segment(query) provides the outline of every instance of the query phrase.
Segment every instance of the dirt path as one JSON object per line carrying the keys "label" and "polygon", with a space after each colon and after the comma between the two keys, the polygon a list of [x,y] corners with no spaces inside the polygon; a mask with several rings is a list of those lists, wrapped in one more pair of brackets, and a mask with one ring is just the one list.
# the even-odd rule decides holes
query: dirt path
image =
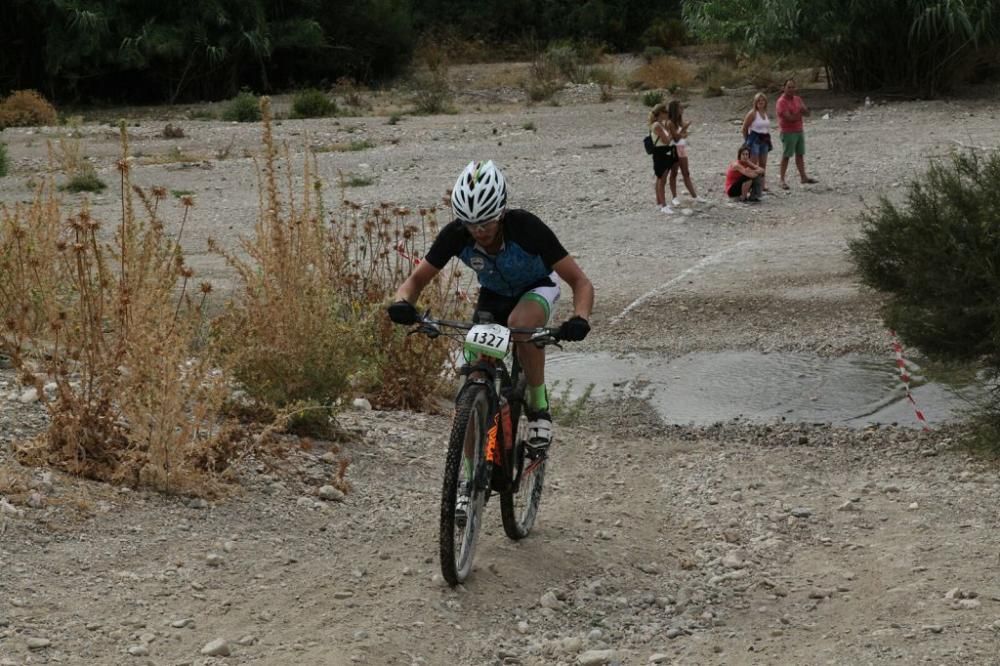
{"label": "dirt path", "polygon": [[[45,664],[647,664],[1000,664],[999,485],[996,470],[954,448],[947,428],[850,430],[793,424],[695,429],[663,426],[638,402],[593,405],[582,424],[560,429],[537,532],[521,544],[506,541],[494,506],[468,585],[451,591],[437,577],[437,506],[447,417],[350,411],[343,419],[358,437],[344,446],[353,490],[343,501],[319,500],[316,490],[334,470],[321,448],[296,449],[284,463],[248,461],[237,495],[215,502],[189,501],[84,482],[17,466],[7,444],[45,424],[36,405],[22,404],[8,370],[0,383],[0,493],[11,503],[0,511],[0,665]],[[855,286],[843,249],[865,200],[903,192],[899,185],[955,144],[994,145],[998,104],[978,100],[898,103],[864,109],[854,100],[808,91],[816,115],[807,125],[810,170],[822,183],[769,197],[757,208],[730,207],[720,198],[722,171],[736,148],[739,118],[751,94],[691,100],[693,177],[711,203],[668,218],[654,209],[650,166],[638,150],[646,113],[630,95],[602,105],[584,89],[567,91],[564,104],[403,120],[395,126],[378,117],[283,122],[276,131],[297,152],[305,145],[369,139],[373,149],[319,154],[320,170],[333,183],[338,169],[374,175],[374,185],[349,191],[354,199],[419,204],[436,200],[466,159],[490,154],[508,169],[514,204],[536,211],[556,229],[598,286],[594,333],[580,349],[674,354],[711,350],[804,350],[830,355],[884,348],[876,301]],[[219,260],[204,251],[209,235],[230,246],[254,224],[257,202],[253,162],[242,154],[257,147],[258,128],[210,122],[183,123],[189,138],[178,143],[156,138],[164,123],[146,120],[131,129],[133,148],[153,157],[178,147],[204,160],[144,167],[136,177],[145,182],[197,193],[199,218],[186,237],[201,274],[226,282]],[[0,198],[8,203],[31,196],[25,181],[45,160],[44,138],[54,131],[5,130],[15,174],[0,181]],[[84,125],[82,131],[105,179],[112,180],[116,140],[106,126]],[[112,192],[95,198],[95,214],[115,221],[116,199]],[[224,639],[230,657],[201,654],[214,639]]]}

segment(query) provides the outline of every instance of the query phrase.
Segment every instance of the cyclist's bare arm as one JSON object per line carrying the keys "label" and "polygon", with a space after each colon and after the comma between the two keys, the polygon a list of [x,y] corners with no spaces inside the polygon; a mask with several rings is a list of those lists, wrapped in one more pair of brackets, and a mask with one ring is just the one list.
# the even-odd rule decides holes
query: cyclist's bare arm
{"label": "cyclist's bare arm", "polygon": [[440,270],[426,261],[421,261],[397,290],[394,298],[398,301],[403,300],[415,305],[420,295],[429,282],[437,275]]}
{"label": "cyclist's bare arm", "polygon": [[574,315],[589,319],[593,308],[594,300],[594,289],[590,280],[571,256],[567,256],[554,264],[553,268],[563,281],[569,285],[573,294]]}

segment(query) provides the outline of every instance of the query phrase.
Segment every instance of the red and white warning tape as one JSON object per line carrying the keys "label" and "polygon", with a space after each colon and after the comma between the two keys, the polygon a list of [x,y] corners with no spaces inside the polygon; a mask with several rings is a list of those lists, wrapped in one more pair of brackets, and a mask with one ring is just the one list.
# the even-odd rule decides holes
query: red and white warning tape
{"label": "red and white warning tape", "polygon": [[[406,253],[403,242],[401,240],[396,246],[396,252],[404,258],[411,262],[415,266],[419,264],[421,260]],[[457,296],[466,302],[471,302],[468,293],[463,289],[459,288],[455,291]]]}
{"label": "red and white warning tape", "polygon": [[918,407],[910,389],[910,377],[903,354],[903,349],[895,331],[891,329],[889,332],[892,338],[892,347],[895,354],[896,364],[900,374],[900,378],[905,390],[906,399],[911,403],[917,420],[921,423],[923,430],[930,430],[927,420],[923,412]]}

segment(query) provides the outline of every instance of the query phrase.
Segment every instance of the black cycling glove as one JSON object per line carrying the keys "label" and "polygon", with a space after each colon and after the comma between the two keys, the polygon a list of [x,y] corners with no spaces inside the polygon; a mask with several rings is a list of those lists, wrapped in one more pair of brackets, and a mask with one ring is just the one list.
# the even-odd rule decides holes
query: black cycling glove
{"label": "black cycling glove", "polygon": [[579,341],[584,339],[590,331],[590,326],[588,321],[581,316],[575,316],[561,324],[557,335],[560,340],[569,341]]}
{"label": "black cycling glove", "polygon": [[387,310],[390,319],[394,322],[401,325],[411,325],[417,323],[419,316],[417,309],[410,303],[404,300],[400,300],[390,305]]}

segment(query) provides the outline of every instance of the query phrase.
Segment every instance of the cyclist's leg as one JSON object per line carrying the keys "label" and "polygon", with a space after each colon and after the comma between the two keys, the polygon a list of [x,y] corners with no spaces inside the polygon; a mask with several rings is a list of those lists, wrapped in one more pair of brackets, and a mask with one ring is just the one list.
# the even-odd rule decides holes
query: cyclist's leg
{"label": "cyclist's leg", "polygon": [[[526,401],[529,435],[529,442],[539,448],[546,446],[551,442],[551,419],[545,385],[544,367],[545,361],[545,350],[530,344],[519,344],[517,348],[518,357],[526,380]],[[522,295],[509,317],[508,324],[513,328],[535,328],[545,326],[549,321],[560,294],[556,276],[552,276],[553,285],[535,288]],[[524,340],[527,336],[521,335],[514,338]]]}

